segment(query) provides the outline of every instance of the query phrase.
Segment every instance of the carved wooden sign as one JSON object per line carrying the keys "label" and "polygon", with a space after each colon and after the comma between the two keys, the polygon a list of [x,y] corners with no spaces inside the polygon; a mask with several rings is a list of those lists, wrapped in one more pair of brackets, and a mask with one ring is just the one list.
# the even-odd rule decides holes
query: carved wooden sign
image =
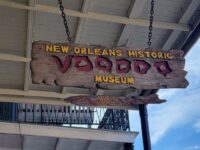
{"label": "carved wooden sign", "polygon": [[65,102],[75,104],[73,105],[86,106],[99,106],[103,107],[110,106],[123,106],[121,107],[132,106],[142,104],[159,104],[164,102],[167,100],[160,100],[156,94],[152,94],[154,95],[145,96],[131,97],[124,97],[106,96],[78,96],[70,97],[66,99],[65,98]]}
{"label": "carved wooden sign", "polygon": [[183,57],[183,52],[179,50],[164,51],[142,50],[135,50],[125,47],[107,48],[99,46],[93,45],[65,44],[47,42],[43,41],[38,41],[33,43],[32,52],[32,57],[31,66],[33,83],[39,84],[43,83],[50,85],[56,84],[62,86],[80,87],[89,88],[116,89],[123,89],[131,87],[139,89],[147,89],[170,88],[184,88],[189,84],[185,78],[186,72],[184,70],[185,61]]}

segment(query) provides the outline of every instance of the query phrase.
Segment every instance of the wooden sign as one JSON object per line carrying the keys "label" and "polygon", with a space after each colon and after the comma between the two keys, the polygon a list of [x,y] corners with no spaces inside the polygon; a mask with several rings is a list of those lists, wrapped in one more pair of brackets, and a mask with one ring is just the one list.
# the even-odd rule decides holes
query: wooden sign
{"label": "wooden sign", "polygon": [[99,106],[103,107],[110,106],[123,106],[121,107],[132,106],[142,104],[159,104],[164,102],[167,100],[160,100],[156,94],[152,94],[154,95],[145,96],[133,97],[124,97],[106,96],[78,96],[70,97],[64,100],[68,103],[71,103],[75,105],[84,106]]}
{"label": "wooden sign", "polygon": [[188,84],[187,80],[185,79],[186,71],[183,70],[185,63],[183,56],[183,52],[179,50],[164,51],[142,50],[134,50],[126,47],[108,48],[92,45],[64,44],[60,44],[58,43],[54,44],[50,42],[41,41],[33,42],[32,53],[32,59],[31,66],[33,83],[39,84],[44,83],[50,85],[56,84],[61,86],[65,86],[89,88],[116,89],[123,89],[131,87],[139,89],[147,89],[170,88],[185,88]]}

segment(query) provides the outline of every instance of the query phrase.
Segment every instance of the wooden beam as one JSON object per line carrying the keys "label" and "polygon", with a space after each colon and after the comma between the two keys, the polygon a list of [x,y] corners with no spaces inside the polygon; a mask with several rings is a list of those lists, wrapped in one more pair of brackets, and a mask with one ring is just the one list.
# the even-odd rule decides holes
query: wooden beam
{"label": "wooden beam", "polygon": [[[139,17],[139,16],[142,12],[147,1],[148,0],[135,0],[130,9],[129,14],[129,18],[132,19]],[[121,34],[118,40],[117,45],[118,46],[127,45],[128,41],[128,39],[133,31],[134,28],[135,27],[130,25],[126,24],[128,25],[123,25]]]}
{"label": "wooden beam", "polygon": [[[127,17],[117,16],[104,14],[92,12],[83,13],[75,10],[65,9],[65,11],[66,15],[76,17],[91,19],[104,21],[109,22],[124,24],[136,25],[139,26],[148,27],[149,25],[149,20],[141,19],[131,19]],[[49,6],[45,5],[41,5],[37,4],[35,7],[31,7],[26,5],[8,1],[2,0],[0,2],[0,6],[10,7],[13,8],[27,10],[34,10],[42,12],[50,13],[55,14],[60,14],[60,10],[56,7]],[[154,28],[168,29],[175,30],[185,31],[189,31],[189,26],[186,24],[181,24],[166,22],[158,21],[154,21]]]}
{"label": "wooden beam", "polygon": [[100,96],[104,96],[102,95],[106,96],[104,95],[109,96],[114,96],[112,95],[117,96],[135,96],[133,97],[139,96],[139,94],[141,90],[132,88],[128,88],[124,90],[110,90],[98,89],[94,92],[97,93],[94,95]]}
{"label": "wooden beam", "polygon": [[63,87],[61,93],[66,94],[64,93],[70,92],[68,93],[73,93],[73,91],[79,91],[79,93],[84,93],[82,94],[90,95],[92,93],[92,89],[83,88],[75,87]]}
{"label": "wooden beam", "polygon": [[65,102],[64,101],[63,99],[53,98],[48,98],[32,97],[24,96],[8,95],[0,95],[0,102],[15,103],[30,104],[42,104],[53,105],[64,106],[69,105],[67,106],[71,106],[73,105]]}
{"label": "wooden beam", "polygon": [[[32,11],[28,11],[28,18],[27,33],[26,48],[26,58],[31,58],[31,53],[33,38],[32,40],[33,34],[33,28],[34,12]],[[24,90],[27,91],[28,91],[29,87],[29,83],[31,76],[30,71],[31,73],[30,68],[30,62],[27,62],[25,66],[25,70],[24,83]],[[29,0],[29,6],[35,7],[36,1],[37,0]]]}
{"label": "wooden beam", "polygon": [[[198,0],[192,0],[190,4],[185,12],[179,21],[179,23],[186,24],[188,24],[189,21],[194,14],[196,10],[197,10],[200,4],[200,1]],[[170,35],[167,40],[163,46],[162,50],[163,49],[164,50],[168,50],[174,47],[171,46],[173,46],[179,36],[181,32],[179,31],[173,31]]]}
{"label": "wooden beam", "polygon": [[106,90],[101,89],[97,89],[96,94],[96,95],[101,96],[99,95],[104,95],[105,91]]}
{"label": "wooden beam", "polygon": [[[55,92],[40,91],[32,90],[26,91],[15,89],[0,89],[0,95],[6,95],[21,96],[28,96],[48,98],[60,98],[62,99],[67,98],[73,96],[77,96],[81,94],[71,94],[73,93],[63,94]],[[82,95],[86,95],[88,94],[84,94]]]}
{"label": "wooden beam", "polygon": [[[84,26],[86,20],[84,18],[80,18],[79,21],[76,34],[74,43],[79,43],[80,42],[80,38],[82,33],[82,30]],[[82,8],[82,13],[87,13],[91,2],[91,0],[84,0]]]}
{"label": "wooden beam", "polygon": [[83,140],[92,140],[103,141],[118,142],[123,143],[127,142],[128,143],[132,143],[138,134],[138,132],[133,132],[113,131],[105,131],[101,130],[83,129],[77,128],[57,127],[53,126],[37,125],[18,123],[8,123],[0,122],[0,133],[3,134],[18,134],[34,136],[42,136],[58,138],[80,139]]}
{"label": "wooden beam", "polygon": [[[8,94],[1,95],[0,93],[0,102],[14,103],[31,104],[45,104],[49,105],[66,106],[73,106],[73,104],[65,102],[64,99],[58,98],[48,98],[44,97],[28,96],[10,95],[12,94],[8,95]],[[98,106],[98,108],[105,108],[116,109],[120,109],[137,110],[138,108],[138,106],[125,106],[127,107],[121,106],[108,106],[104,107]],[[93,106],[90,107],[93,108]]]}
{"label": "wooden beam", "polygon": [[9,54],[0,53],[0,60],[10,61],[21,62],[27,62],[27,63],[31,61],[31,58],[27,58],[22,56],[13,55]]}

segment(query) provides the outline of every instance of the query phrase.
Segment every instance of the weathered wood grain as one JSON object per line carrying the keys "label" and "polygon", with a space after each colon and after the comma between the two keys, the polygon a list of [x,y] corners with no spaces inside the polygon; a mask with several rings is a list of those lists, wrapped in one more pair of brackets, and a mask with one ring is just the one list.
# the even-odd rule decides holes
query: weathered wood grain
{"label": "weathered wood grain", "polygon": [[73,105],[84,106],[97,106],[101,107],[112,106],[119,106],[123,107],[136,105],[143,104],[159,104],[164,102],[167,100],[163,100],[159,99],[157,95],[155,94],[147,96],[129,97],[124,97],[106,96],[78,96],[70,97],[66,99],[65,98],[65,102],[75,104]]}
{"label": "weathered wood grain", "polygon": [[[139,58],[127,57],[127,52],[130,48],[112,48],[118,50],[119,49],[123,52],[121,56],[105,56],[102,58],[107,58],[112,63],[112,67],[110,71],[100,70],[97,66],[96,61],[98,56],[90,55],[73,54],[74,47],[80,47],[93,49],[97,48],[102,50],[106,48],[105,47],[90,45],[66,44],[56,44],[61,45],[69,46],[69,53],[50,53],[45,51],[46,44],[54,44],[50,42],[41,41],[33,42],[32,53],[32,59],[31,63],[32,79],[33,83],[40,84],[44,83],[50,85],[56,84],[61,86],[78,87],[90,88],[113,89],[123,89],[131,87],[139,89],[147,89],[170,88],[183,88],[187,87],[188,83],[185,78],[186,72],[184,69],[185,61],[183,57],[183,52],[179,50],[172,50],[169,52],[173,55],[173,59],[161,59],[143,58]],[[123,84],[116,81],[116,83],[102,83],[94,81],[96,75],[104,76],[119,77],[134,77],[134,84]],[[129,62],[130,68],[127,72],[121,73],[117,71],[117,63],[119,59],[125,60]],[[156,70],[156,65],[159,65],[160,62],[169,65],[170,71],[166,74],[161,74],[157,68]],[[145,73],[143,65],[140,69],[140,73],[136,72],[138,68],[133,65],[139,61],[145,61],[150,66],[149,70]],[[90,63],[86,66],[85,66],[84,62],[82,63],[78,56],[86,56],[86,59],[89,59]],[[72,62],[68,63],[67,61]],[[65,58],[68,57],[68,59]]]}

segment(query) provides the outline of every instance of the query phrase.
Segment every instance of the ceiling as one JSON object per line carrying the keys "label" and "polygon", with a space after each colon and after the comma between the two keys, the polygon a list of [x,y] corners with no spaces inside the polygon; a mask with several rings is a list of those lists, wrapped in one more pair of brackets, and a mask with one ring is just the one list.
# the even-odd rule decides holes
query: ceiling
{"label": "ceiling", "polygon": [[[106,95],[137,95],[141,93],[141,90],[130,89],[122,90],[99,90],[75,88],[68,87],[40,85],[32,84],[30,72],[30,63],[32,42],[40,40],[55,42],[67,42],[67,38],[58,7],[57,1],[53,0],[0,0],[0,61],[0,101],[22,102],[56,104],[61,105],[66,104],[61,100],[67,97],[81,94]],[[107,47],[124,46],[131,47],[135,49],[145,49],[147,46],[150,4],[150,0],[64,0],[63,3],[65,7],[67,18],[72,39],[74,43],[78,43],[102,45]],[[159,50],[181,49],[187,41],[199,23],[200,0],[159,0],[155,2],[154,25],[152,41],[152,48]]]}
{"label": "ceiling", "polygon": [[[49,137],[33,136],[23,136],[12,134],[0,134],[0,150],[22,150],[21,147],[23,147],[23,150],[95,150],[121,150],[123,147],[123,143],[111,142],[101,141],[81,140],[77,139],[77,140],[72,139],[56,138]],[[21,144],[21,139],[23,139],[22,142]]]}
{"label": "ceiling", "polygon": [[30,124],[14,123],[10,123],[0,122],[0,150],[123,150],[124,143],[132,143],[137,135],[137,132],[129,132],[101,130],[84,129],[76,128],[59,127],[43,125]]}

